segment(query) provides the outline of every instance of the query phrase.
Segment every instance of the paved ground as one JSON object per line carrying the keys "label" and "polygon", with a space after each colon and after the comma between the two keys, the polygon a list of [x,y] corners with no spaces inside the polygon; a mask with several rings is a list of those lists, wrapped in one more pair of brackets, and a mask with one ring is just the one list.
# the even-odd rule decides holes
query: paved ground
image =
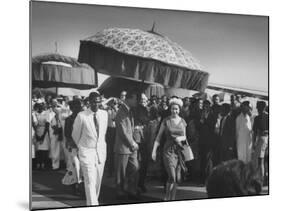
{"label": "paved ground", "polygon": [[[33,183],[32,184],[32,209],[56,208],[69,207],[86,206],[84,197],[79,197],[72,194],[72,190],[70,186],[66,186],[61,183],[61,181],[64,175],[65,171],[62,170],[58,171],[46,171],[42,172],[38,171],[33,171],[32,176]],[[115,197],[115,193],[113,183],[113,178],[108,177],[104,177],[103,184],[101,188],[100,199],[100,205],[112,205],[133,203],[154,202],[161,202],[164,196],[163,187],[161,183],[151,180],[147,181],[147,193],[141,195],[141,200],[117,200]],[[177,196],[176,200],[191,199],[202,199],[207,197],[205,187],[200,186],[189,183],[190,184],[183,184],[178,187]],[[267,193],[267,188],[262,192]]]}

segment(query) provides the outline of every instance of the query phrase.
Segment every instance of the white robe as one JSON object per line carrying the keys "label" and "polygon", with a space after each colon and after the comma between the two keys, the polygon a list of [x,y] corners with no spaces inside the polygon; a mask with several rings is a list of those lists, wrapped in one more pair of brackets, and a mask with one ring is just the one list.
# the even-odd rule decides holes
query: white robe
{"label": "white robe", "polygon": [[71,155],[66,147],[66,139],[64,135],[65,121],[66,118],[70,115],[71,115],[71,110],[70,112],[69,106],[64,105],[63,104],[59,110],[58,108],[59,113],[59,117],[60,121],[63,131],[63,140],[61,142],[60,156],[60,160],[64,160],[67,166],[67,168],[70,168],[69,164],[69,160],[72,160]]}
{"label": "white robe", "polygon": [[252,147],[252,124],[250,116],[248,115],[245,116],[242,112],[236,119],[236,137],[237,149],[238,159],[243,161],[246,163],[250,162],[251,161]]}
{"label": "white robe", "polygon": [[60,166],[61,146],[61,141],[58,140],[58,135],[55,135],[52,126],[54,126],[61,123],[58,123],[55,117],[55,113],[53,111],[49,110],[49,120],[48,120],[50,123],[49,131],[50,139],[50,157],[52,160],[52,169],[54,170],[59,168]]}
{"label": "white robe", "polygon": [[[35,124],[36,129],[35,131],[36,135],[41,136],[42,136],[45,130],[45,126],[46,122],[50,122],[48,120],[48,113],[45,111],[43,111],[40,113],[35,112],[33,115],[33,120]],[[36,150],[49,150],[50,146],[50,141],[49,134],[47,133],[44,138],[43,142],[39,143],[40,142],[36,142]]]}

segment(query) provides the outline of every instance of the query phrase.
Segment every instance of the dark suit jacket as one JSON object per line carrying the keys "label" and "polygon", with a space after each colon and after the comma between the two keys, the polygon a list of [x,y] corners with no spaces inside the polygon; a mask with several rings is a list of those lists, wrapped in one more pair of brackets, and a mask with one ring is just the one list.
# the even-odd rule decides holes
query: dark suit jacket
{"label": "dark suit jacket", "polygon": [[216,118],[215,116],[211,111],[206,119],[204,118],[203,122],[200,122],[199,129],[199,142],[200,150],[207,151],[212,150],[215,144],[215,134],[214,129],[215,131]]}
{"label": "dark suit jacket", "polygon": [[236,149],[235,130],[235,120],[232,115],[230,115],[226,117],[225,123],[222,130],[221,135],[221,145],[220,143],[221,159],[223,161],[233,159],[236,157]]}
{"label": "dark suit jacket", "polygon": [[132,114],[125,105],[121,104],[121,105],[118,111],[115,119],[116,127],[116,134],[115,141],[114,152],[120,154],[131,154],[132,152],[132,147],[134,142],[135,142],[133,137],[134,123],[133,116]]}
{"label": "dark suit jacket", "polygon": [[74,121],[77,115],[74,116],[73,114],[71,115],[65,119],[64,132],[65,137],[66,139],[66,143],[71,147],[77,147],[72,137],[72,133]]}

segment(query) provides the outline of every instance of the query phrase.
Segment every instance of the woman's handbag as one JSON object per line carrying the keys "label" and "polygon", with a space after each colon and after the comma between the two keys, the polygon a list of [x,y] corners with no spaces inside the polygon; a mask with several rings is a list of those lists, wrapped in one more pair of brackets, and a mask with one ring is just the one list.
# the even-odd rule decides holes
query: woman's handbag
{"label": "woman's handbag", "polygon": [[187,141],[186,139],[180,148],[180,152],[184,161],[187,162],[185,161],[190,161],[194,159],[194,156],[191,148]]}

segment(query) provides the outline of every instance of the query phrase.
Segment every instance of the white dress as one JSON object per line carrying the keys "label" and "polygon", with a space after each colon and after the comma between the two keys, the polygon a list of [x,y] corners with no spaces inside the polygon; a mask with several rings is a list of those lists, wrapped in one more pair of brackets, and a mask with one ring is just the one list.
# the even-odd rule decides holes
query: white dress
{"label": "white dress", "polygon": [[[45,111],[40,112],[42,113],[35,112],[34,115],[35,120],[36,130],[35,132],[37,136],[42,136],[45,130],[46,122],[48,122],[48,113]],[[50,146],[50,138],[48,133],[47,133],[44,138],[43,142],[36,142],[36,150],[49,150]]]}
{"label": "white dress", "polygon": [[54,169],[58,169],[60,166],[60,158],[61,152],[60,154],[61,148],[61,143],[58,139],[58,135],[54,134],[53,126],[60,124],[57,120],[53,111],[49,110],[48,113],[48,117],[50,124],[49,130],[50,138],[50,157],[52,160],[52,168]]}
{"label": "white dress", "polygon": [[250,162],[251,161],[252,147],[252,124],[251,119],[249,115],[244,115],[242,112],[236,119],[236,137],[237,149],[238,159],[243,161],[246,163]]}

